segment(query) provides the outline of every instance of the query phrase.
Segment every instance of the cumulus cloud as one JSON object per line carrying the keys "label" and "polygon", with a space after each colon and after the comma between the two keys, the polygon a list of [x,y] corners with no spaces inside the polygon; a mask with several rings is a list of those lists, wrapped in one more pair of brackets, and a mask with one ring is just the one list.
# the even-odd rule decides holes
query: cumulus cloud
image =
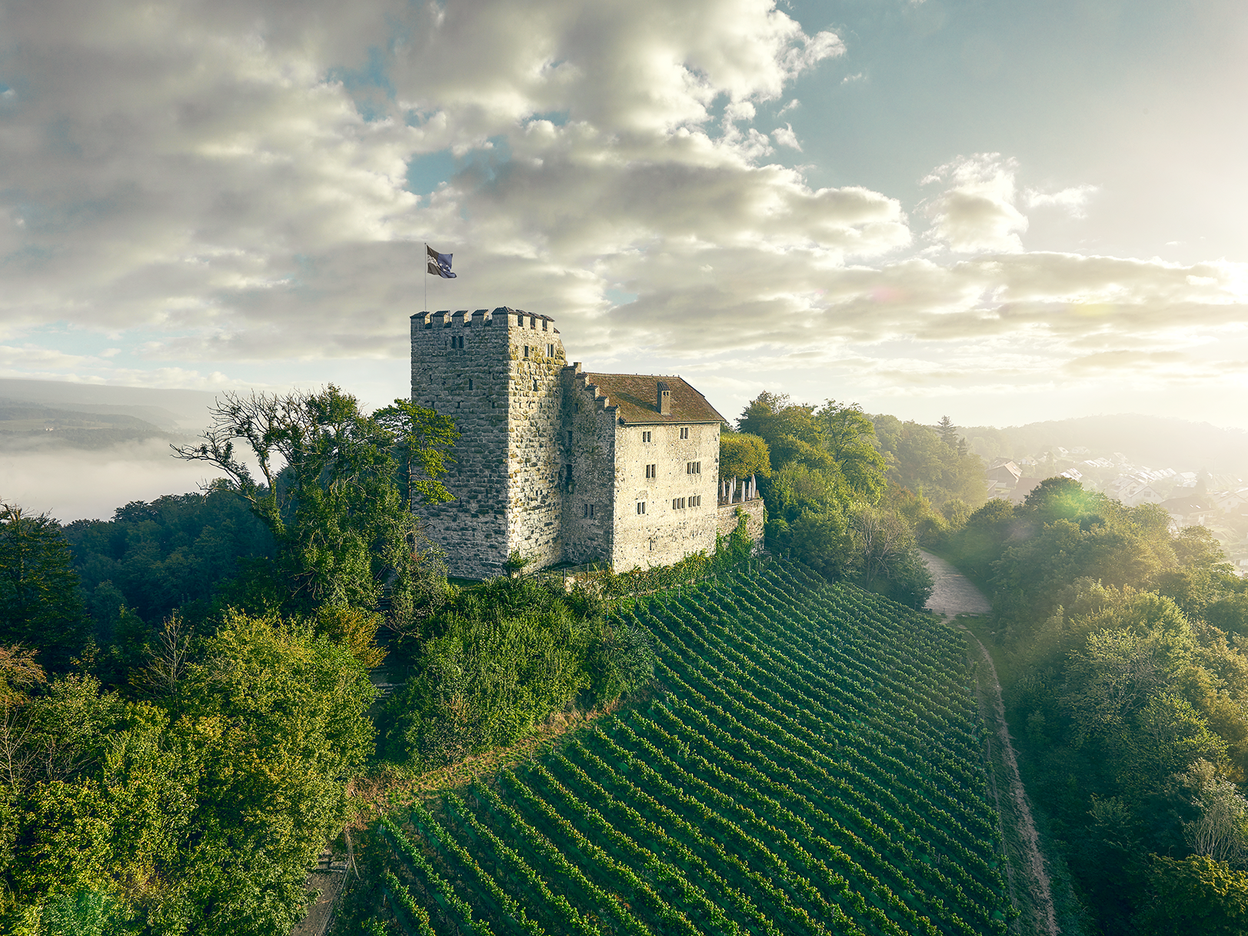
{"label": "cumulus cloud", "polygon": [[1072,218],[1080,219],[1086,217],[1086,208],[1089,198],[1099,190],[1097,186],[1085,184],[1059,190],[1054,192],[1044,192],[1030,187],[1023,192],[1023,201],[1028,208],[1043,207],[1056,207]]}
{"label": "cumulus cloud", "polygon": [[1015,182],[1016,161],[994,153],[961,157],[939,167],[921,181],[923,185],[940,184],[947,186],[941,193],[927,202],[925,211],[932,221],[929,237],[946,245],[955,252],[972,253],[991,251],[1020,252],[1023,248],[1019,235],[1027,230],[1028,220],[1015,206],[1016,192]]}
{"label": "cumulus cloud", "polygon": [[[556,316],[575,351],[600,367],[638,348],[731,387],[721,374],[843,371],[898,387],[953,385],[959,380],[1052,380],[1058,372],[1089,380],[1097,368],[1162,367],[1165,344],[1222,335],[1248,318],[1248,270],[1229,263],[1180,264],[1023,249],[1029,211],[1055,211],[1082,218],[1097,188],[1021,186],[1026,167],[999,153],[958,156],[922,179],[932,194],[916,207],[867,188],[813,186],[803,170],[775,164],[775,149],[802,151],[792,124],[770,128],[798,105],[793,82],[846,51],[836,33],[804,27],[772,0],[611,1],[578,6],[556,1],[461,0],[447,4],[301,2],[125,3],[95,10],[64,0],[6,8],[0,57],[0,373],[167,386],[219,386],[237,372],[262,385],[277,361],[376,360],[405,357],[404,319],[419,309],[426,286],[434,309],[514,305]],[[53,320],[108,334],[108,349],[75,355],[35,328]],[[455,255],[457,281],[426,283],[421,253],[426,240]]]}
{"label": "cumulus cloud", "polygon": [[[770,0],[700,0],[679,6],[607,2],[580,9],[552,0],[519,7],[497,0],[414,7],[384,0],[360,6],[221,3],[210,7],[136,4],[94,13],[54,1],[8,12],[2,60],[29,91],[9,104],[0,151],[0,212],[18,220],[0,227],[0,259],[7,279],[0,310],[11,329],[57,320],[112,330],[142,328],[159,334],[139,350],[150,358],[261,360],[275,356],[399,356],[393,321],[423,286],[418,243],[428,238],[453,251],[479,296],[543,306],[548,313],[595,314],[604,308],[605,281],[591,270],[629,252],[661,251],[672,238],[711,243],[817,244],[830,251],[871,255],[909,238],[897,203],[874,195],[888,218],[863,216],[859,193],[809,189],[797,173],[764,164],[772,141],[751,124],[759,102],[778,100],[792,79],[845,49],[834,32],[808,32]],[[424,197],[406,190],[413,157],[455,153],[461,161],[450,181]],[[791,129],[775,142],[796,146]]]}
{"label": "cumulus cloud", "polygon": [[802,148],[792,128],[791,124],[786,124],[785,128],[778,128],[772,131],[772,136],[778,144],[794,149],[800,152]]}

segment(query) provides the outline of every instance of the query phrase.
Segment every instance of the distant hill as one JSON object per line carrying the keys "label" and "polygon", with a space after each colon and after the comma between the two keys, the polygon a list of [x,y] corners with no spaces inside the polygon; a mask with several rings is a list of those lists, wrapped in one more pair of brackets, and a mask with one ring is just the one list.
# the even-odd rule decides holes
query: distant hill
{"label": "distant hill", "polygon": [[107,386],[66,382],[17,379],[0,379],[0,404],[11,407],[19,403],[35,404],[57,410],[103,417],[131,417],[160,430],[196,434],[208,424],[208,409],[215,401],[217,393],[204,391]]}
{"label": "distant hill", "polygon": [[1178,471],[1206,471],[1248,476],[1248,431],[1222,428],[1203,422],[1136,414],[1106,415],[1032,423],[1000,429],[993,427],[959,428],[971,449],[986,459],[1040,454],[1058,447],[1087,449],[1088,453],[1073,458],[1111,457],[1119,452],[1134,464],[1155,467],[1171,467]]}

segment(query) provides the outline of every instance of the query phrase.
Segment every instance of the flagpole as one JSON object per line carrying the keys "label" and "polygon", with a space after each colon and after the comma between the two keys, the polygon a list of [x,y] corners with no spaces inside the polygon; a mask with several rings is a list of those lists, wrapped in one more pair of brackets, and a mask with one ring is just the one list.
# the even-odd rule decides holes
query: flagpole
{"label": "flagpole", "polygon": [[426,248],[426,254],[422,256],[422,262],[427,266],[423,276],[424,284],[424,307],[421,312],[428,312],[427,294],[428,270],[427,271],[428,261],[428,245],[426,241],[424,245]]}

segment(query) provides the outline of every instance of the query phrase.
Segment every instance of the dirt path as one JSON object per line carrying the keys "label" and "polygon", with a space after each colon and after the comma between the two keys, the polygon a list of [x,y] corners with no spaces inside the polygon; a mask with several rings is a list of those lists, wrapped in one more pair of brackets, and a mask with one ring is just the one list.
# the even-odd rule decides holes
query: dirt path
{"label": "dirt path", "polygon": [[962,614],[976,615],[989,613],[992,607],[985,596],[947,562],[927,552],[920,551],[936,583],[926,608],[954,622],[966,635],[977,664],[978,693],[981,716],[989,733],[986,739],[991,790],[1000,816],[1007,855],[1006,867],[1012,901],[1021,914],[1011,927],[1015,932],[1053,936],[1060,934],[1049,875],[1039,846],[1039,840],[1021,779],[1005,716],[1000,686],[991,656],[981,642],[955,619]]}
{"label": "dirt path", "polygon": [[991,605],[984,595],[948,562],[928,552],[920,550],[921,555],[935,581],[935,588],[925,607],[951,620],[960,614],[978,615],[991,613]]}

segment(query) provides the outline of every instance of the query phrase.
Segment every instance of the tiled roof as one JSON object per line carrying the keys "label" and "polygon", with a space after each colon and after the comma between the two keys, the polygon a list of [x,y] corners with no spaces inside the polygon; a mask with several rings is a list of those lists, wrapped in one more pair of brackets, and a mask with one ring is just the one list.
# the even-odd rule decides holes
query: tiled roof
{"label": "tiled roof", "polygon": [[[609,405],[616,406],[618,419],[629,424],[712,423],[727,422],[711,405],[703,395],[679,377],[624,374],[584,373],[577,375],[588,385],[597,385],[599,394],[608,397]],[[660,415],[658,411],[658,385],[662,381],[670,390],[670,415]]]}

